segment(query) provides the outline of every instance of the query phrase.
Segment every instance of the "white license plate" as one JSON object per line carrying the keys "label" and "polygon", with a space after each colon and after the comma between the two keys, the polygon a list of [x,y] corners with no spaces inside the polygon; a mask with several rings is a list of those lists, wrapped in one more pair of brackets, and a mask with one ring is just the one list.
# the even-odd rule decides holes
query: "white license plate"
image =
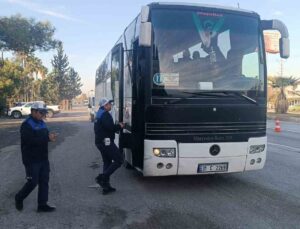
{"label": "white license plate", "polygon": [[198,164],[198,167],[197,172],[200,173],[218,172],[224,172],[228,171],[228,163],[208,163],[206,164]]}

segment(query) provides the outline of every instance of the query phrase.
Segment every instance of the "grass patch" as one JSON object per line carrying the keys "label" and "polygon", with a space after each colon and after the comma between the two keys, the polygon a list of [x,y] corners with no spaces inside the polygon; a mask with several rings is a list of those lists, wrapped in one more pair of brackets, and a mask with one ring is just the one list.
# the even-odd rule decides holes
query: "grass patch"
{"label": "grass patch", "polygon": [[289,112],[300,112],[300,105],[295,105],[297,106],[290,106],[289,108]]}

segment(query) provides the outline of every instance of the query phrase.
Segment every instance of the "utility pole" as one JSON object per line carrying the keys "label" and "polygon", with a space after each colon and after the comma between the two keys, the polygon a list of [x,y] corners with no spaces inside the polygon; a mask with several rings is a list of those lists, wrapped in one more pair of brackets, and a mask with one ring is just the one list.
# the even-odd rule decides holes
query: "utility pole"
{"label": "utility pole", "polygon": [[280,76],[283,77],[283,60],[284,59],[280,58]]}

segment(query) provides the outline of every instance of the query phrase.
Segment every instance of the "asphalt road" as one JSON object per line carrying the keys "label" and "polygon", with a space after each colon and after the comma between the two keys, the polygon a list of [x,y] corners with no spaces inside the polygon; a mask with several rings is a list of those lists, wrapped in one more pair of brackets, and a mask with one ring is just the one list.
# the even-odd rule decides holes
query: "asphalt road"
{"label": "asphalt road", "polygon": [[21,213],[14,209],[14,195],[25,182],[24,168],[21,163],[19,136],[19,123],[0,122],[0,228],[24,228],[28,229],[43,228],[127,228],[131,229],[160,228],[256,228],[300,228],[300,124],[284,122],[281,126],[282,132],[274,133],[274,121],[268,121],[268,153],[266,167],[262,170],[243,173],[219,175],[144,178],[139,176],[135,171],[122,168],[112,177],[112,182],[118,190],[113,195],[103,196],[98,188],[94,188],[94,178],[99,171],[100,155],[94,145],[93,125],[88,120],[87,111],[79,111],[71,113],[65,113],[47,121],[49,128],[60,133],[58,143],[52,143],[50,147],[51,175],[49,201],[57,206],[57,212],[45,214],[36,213],[36,191],[27,198],[24,203],[24,209]]}

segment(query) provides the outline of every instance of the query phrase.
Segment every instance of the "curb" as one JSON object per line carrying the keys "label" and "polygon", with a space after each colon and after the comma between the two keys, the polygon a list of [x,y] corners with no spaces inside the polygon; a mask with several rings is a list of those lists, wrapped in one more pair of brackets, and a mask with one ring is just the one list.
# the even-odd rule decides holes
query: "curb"
{"label": "curb", "polygon": [[268,113],[267,115],[267,119],[272,120],[274,120],[278,118],[280,121],[295,122],[300,123],[300,113],[299,115],[297,114],[282,114]]}

